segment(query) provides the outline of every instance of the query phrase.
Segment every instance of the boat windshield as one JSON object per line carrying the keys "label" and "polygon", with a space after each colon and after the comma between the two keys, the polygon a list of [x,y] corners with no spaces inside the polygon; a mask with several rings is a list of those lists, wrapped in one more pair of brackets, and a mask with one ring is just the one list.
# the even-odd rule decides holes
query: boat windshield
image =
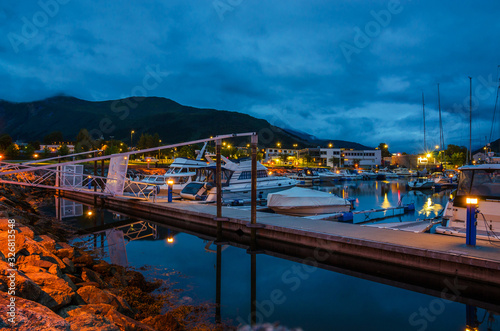
{"label": "boat windshield", "polygon": [[496,198],[500,198],[500,170],[490,169],[478,169],[474,170],[465,170],[461,172],[460,179],[457,191],[457,196],[467,196],[465,195]]}

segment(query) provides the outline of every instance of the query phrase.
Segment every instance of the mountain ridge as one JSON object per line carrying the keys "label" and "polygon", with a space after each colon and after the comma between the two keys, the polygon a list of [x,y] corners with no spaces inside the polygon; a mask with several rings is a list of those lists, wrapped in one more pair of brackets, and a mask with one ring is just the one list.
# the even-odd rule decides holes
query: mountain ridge
{"label": "mountain ridge", "polygon": [[[80,129],[86,128],[95,139],[102,135],[106,139],[119,139],[129,144],[131,130],[135,131],[133,140],[138,141],[140,134],[158,132],[164,144],[175,143],[205,138],[211,136],[242,132],[259,132],[259,145],[266,147],[274,147],[278,141],[285,148],[290,148],[297,143],[301,148],[308,147],[326,146],[331,142],[338,148],[373,149],[358,143],[341,140],[319,139],[307,133],[289,128],[282,128],[271,125],[268,121],[235,111],[184,106],[171,99],[160,97],[131,97],[117,100],[89,101],[66,95],[58,95],[41,100],[29,102],[15,102],[0,100],[0,133],[8,133],[15,139],[27,141],[42,140],[44,136],[53,131],[61,131],[66,141],[74,140]],[[243,139],[234,139],[238,142],[244,143]]]}

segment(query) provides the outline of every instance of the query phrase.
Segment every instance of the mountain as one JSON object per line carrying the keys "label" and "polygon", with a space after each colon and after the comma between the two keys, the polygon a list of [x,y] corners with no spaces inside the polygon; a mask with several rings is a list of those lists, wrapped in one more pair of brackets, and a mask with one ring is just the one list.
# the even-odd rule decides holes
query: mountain
{"label": "mountain", "polygon": [[[276,146],[277,141],[285,148],[297,143],[301,147],[327,146],[330,141],[335,147],[368,149],[370,148],[356,143],[337,140],[321,140],[311,135],[290,129],[284,129],[271,125],[268,121],[237,112],[197,108],[181,105],[169,99],[156,97],[134,98],[96,102],[87,101],[67,96],[57,96],[40,101],[19,103],[0,100],[0,133],[8,133],[15,140],[31,141],[36,140],[42,141],[45,135],[54,131],[62,131],[65,140],[73,141],[81,128],[86,128],[95,139],[102,137],[118,139],[130,144],[130,132],[135,130],[133,139],[136,143],[142,133],[158,133],[164,144],[175,143],[206,138],[215,135],[256,131],[259,135],[259,145],[266,147]],[[246,143],[248,138],[234,140],[235,144]]]}

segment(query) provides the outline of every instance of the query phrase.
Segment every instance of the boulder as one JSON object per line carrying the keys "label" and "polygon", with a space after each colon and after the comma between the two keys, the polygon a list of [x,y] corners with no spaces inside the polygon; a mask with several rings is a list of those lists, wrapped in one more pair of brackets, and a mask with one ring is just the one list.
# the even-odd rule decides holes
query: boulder
{"label": "boulder", "polygon": [[75,293],[71,287],[64,279],[60,278],[55,275],[48,273],[30,273],[26,275],[32,279],[35,283],[39,285],[43,291],[37,301],[42,304],[53,310],[59,309],[69,304],[75,295]]}
{"label": "boulder", "polygon": [[58,242],[57,245],[61,247],[55,251],[55,255],[62,259],[67,258],[71,259],[74,258],[75,253],[75,249],[68,244],[63,242]]}
{"label": "boulder", "polygon": [[83,265],[86,267],[90,267],[94,264],[94,260],[92,256],[91,256],[87,253],[83,253],[82,255],[78,257],[74,257],[72,260],[75,265],[78,264]]}
{"label": "boulder", "polygon": [[75,268],[74,264],[68,257],[67,257],[62,258],[63,263],[67,266],[62,270],[69,273],[73,273],[75,272]]}
{"label": "boulder", "polygon": [[34,282],[24,273],[17,270],[11,269],[10,265],[6,262],[0,260],[0,290],[7,292],[9,287],[10,279],[8,278],[11,274],[15,274],[15,294],[16,296],[30,300],[35,300],[38,298],[42,291],[39,285]]}
{"label": "boulder", "polygon": [[72,324],[79,319],[85,320],[89,316],[98,316],[103,317],[103,320],[108,320],[120,330],[135,331],[154,331],[154,329],[143,323],[137,321],[118,312],[115,307],[107,304],[88,304],[65,312],[71,317],[65,319]]}
{"label": "boulder", "polygon": [[11,297],[6,293],[0,291],[0,326],[5,327],[11,327],[16,330],[22,331],[43,330],[51,330],[55,331],[59,330],[64,331],[69,331],[70,329],[69,323],[46,307],[38,303],[21,298],[15,297],[16,314],[14,323],[8,321],[9,316],[7,314]]}
{"label": "boulder", "polygon": [[115,295],[109,291],[100,289],[95,286],[86,286],[79,288],[77,292],[87,304],[107,304],[112,306],[116,308],[120,312],[128,315],[132,315],[133,313],[132,309],[128,304],[122,297]]}
{"label": "boulder", "polygon": [[18,229],[19,233],[28,238],[32,239],[36,238],[35,237],[34,231],[29,227],[27,226],[19,226]]}
{"label": "boulder", "polygon": [[141,322],[150,326],[154,329],[157,330],[169,330],[174,331],[183,330],[183,328],[175,318],[172,314],[168,313],[165,314],[152,317],[149,317],[141,321]]}
{"label": "boulder", "polygon": [[[8,257],[9,252],[10,253],[16,253],[23,248],[26,240],[26,237],[20,233],[16,232],[15,237],[13,241],[10,241],[8,235],[9,237],[8,231],[1,231],[0,234],[0,250],[5,257]],[[8,246],[10,242],[15,242],[15,245]],[[11,251],[11,247],[14,247],[13,251]]]}
{"label": "boulder", "polygon": [[60,278],[62,278],[62,273],[59,267],[55,264],[51,266],[48,270],[48,272],[59,277]]}
{"label": "boulder", "polygon": [[38,242],[41,245],[47,250],[51,252],[55,252],[56,244],[55,240],[46,235],[41,235],[38,237],[42,240]]}
{"label": "boulder", "polygon": [[82,268],[82,275],[81,273],[82,279],[86,282],[94,282],[98,284],[101,289],[107,288],[109,286],[102,279],[99,274],[87,268]]}
{"label": "boulder", "polygon": [[18,266],[18,270],[23,272],[24,273],[32,273],[47,272],[47,270],[39,267],[26,264]]}
{"label": "boulder", "polygon": [[120,331],[120,329],[113,323],[103,316],[99,315],[85,314],[80,314],[82,315],[68,317],[65,321],[70,325],[70,331],[89,331],[93,330],[104,331]]}

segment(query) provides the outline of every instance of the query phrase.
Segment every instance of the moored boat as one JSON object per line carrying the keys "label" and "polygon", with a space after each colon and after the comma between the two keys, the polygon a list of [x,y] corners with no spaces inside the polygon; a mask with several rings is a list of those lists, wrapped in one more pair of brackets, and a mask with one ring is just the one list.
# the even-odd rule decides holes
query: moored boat
{"label": "moored boat", "polygon": [[268,195],[268,207],[277,213],[295,216],[309,216],[313,215],[337,213],[350,211],[351,205],[349,201],[332,194],[305,188],[296,187],[290,189]]}

